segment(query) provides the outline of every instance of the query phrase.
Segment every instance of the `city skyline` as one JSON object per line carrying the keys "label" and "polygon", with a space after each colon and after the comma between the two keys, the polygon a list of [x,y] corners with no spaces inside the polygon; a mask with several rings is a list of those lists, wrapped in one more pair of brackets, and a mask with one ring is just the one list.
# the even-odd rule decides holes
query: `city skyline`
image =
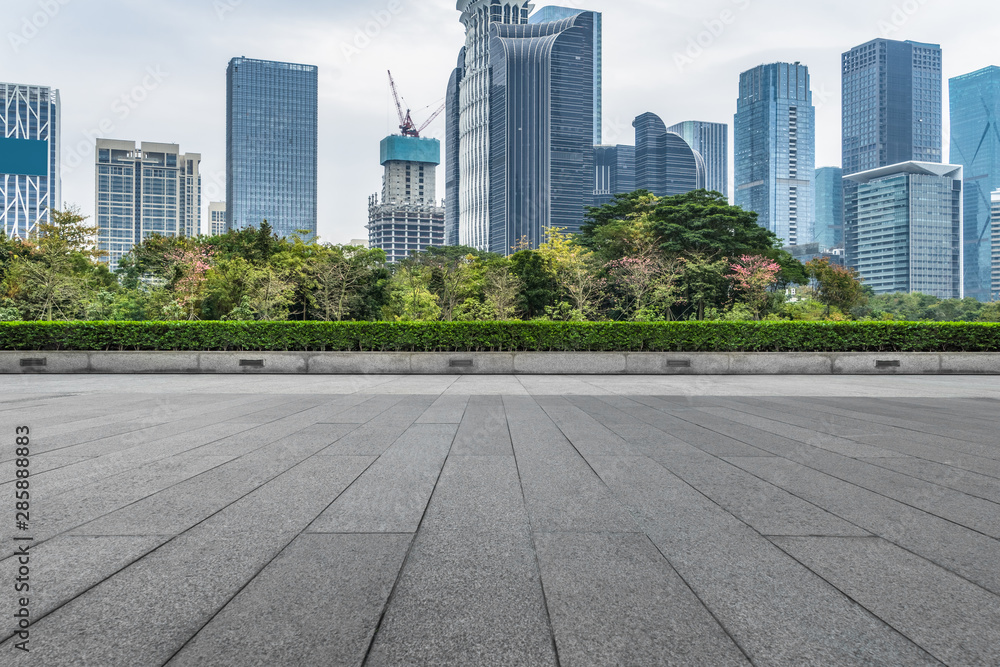
{"label": "city skyline", "polygon": [[[13,0],[14,30],[0,50],[6,80],[58,88],[63,92],[64,200],[93,215],[93,175],[88,167],[95,137],[151,137],[195,147],[204,154],[205,202],[224,199],[219,191],[225,162],[225,64],[234,56],[312,63],[320,67],[320,172],[319,233],[326,241],[341,242],[363,235],[367,193],[380,172],[373,156],[380,138],[391,132],[393,119],[382,72],[388,65],[397,73],[415,110],[439,102],[464,34],[452,1],[329,3],[293,2],[279,12],[229,0],[213,3],[177,2],[168,7],[129,7],[128,20],[133,31],[150,39],[156,58],[125,60],[108,55],[102,47],[74,42],[73,33],[113,34],[117,23],[106,16],[117,3],[68,4],[31,31],[38,3]],[[940,43],[945,53],[944,79],[993,65],[975,37],[984,28],[954,16],[946,7],[926,3],[909,15],[892,2],[848,3],[844,6],[783,12],[793,5],[773,0],[727,2],[713,8],[663,6],[662,11],[637,0],[555,3],[604,12],[604,144],[631,144],[631,118],[654,108],[669,125],[689,118],[732,123],[740,72],[763,63],[799,60],[810,67],[817,108],[817,166],[839,166],[840,53],[878,37]],[[409,62],[404,53],[417,39],[421,45],[421,62]],[[429,129],[428,136],[444,139],[443,117]],[[178,108],[169,99],[179,96],[199,103]],[[969,2],[969,9],[988,9],[986,2]],[[945,118],[945,158],[947,162],[948,122]],[[182,48],[173,43],[184,30]],[[65,53],[63,68],[52,66]]]}

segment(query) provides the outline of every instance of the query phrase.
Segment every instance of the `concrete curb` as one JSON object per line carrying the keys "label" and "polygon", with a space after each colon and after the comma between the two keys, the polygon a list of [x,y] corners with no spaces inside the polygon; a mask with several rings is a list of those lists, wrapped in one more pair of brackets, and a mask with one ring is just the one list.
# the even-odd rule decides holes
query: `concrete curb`
{"label": "concrete curb", "polygon": [[509,353],[325,352],[35,352],[0,352],[0,374],[281,374],[498,375],[502,374],[551,375],[877,375],[1000,374],[1000,353],[636,353],[614,352],[569,353]]}

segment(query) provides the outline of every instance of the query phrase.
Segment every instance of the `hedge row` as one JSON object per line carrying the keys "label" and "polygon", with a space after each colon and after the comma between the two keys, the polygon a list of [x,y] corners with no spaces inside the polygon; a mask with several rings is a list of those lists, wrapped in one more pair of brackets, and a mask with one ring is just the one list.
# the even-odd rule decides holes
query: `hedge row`
{"label": "hedge row", "polygon": [[545,351],[806,352],[1000,352],[1000,324],[946,323],[681,322],[675,323],[445,322],[396,323],[374,322],[207,322],[34,322],[0,323],[0,350],[105,351]]}

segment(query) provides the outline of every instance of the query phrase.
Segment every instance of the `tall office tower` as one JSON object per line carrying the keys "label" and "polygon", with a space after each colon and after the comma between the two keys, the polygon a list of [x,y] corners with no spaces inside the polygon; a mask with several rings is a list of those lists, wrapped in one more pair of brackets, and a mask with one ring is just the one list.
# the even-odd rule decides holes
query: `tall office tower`
{"label": "tall office tower", "polygon": [[728,163],[728,124],[697,121],[686,121],[667,128],[668,131],[679,135],[688,143],[691,148],[702,156],[706,165],[706,179],[705,188],[722,194],[729,198]]}
{"label": "tall office tower", "polygon": [[227,215],[230,229],[259,227],[266,219],[278,236],[290,236],[303,229],[315,235],[317,228],[317,148],[318,114],[318,68],[314,66],[240,58],[231,59],[227,71]]}
{"label": "tall office tower", "polygon": [[650,191],[659,198],[682,194],[706,187],[707,170],[704,158],[679,135],[668,131],[662,120],[653,113],[645,113],[634,120],[633,125],[635,129],[635,189]]}
{"label": "tall office tower", "polygon": [[941,50],[938,45],[877,39],[845,52],[842,57],[842,165],[845,176],[844,191],[845,248],[848,264],[853,267],[857,250],[857,182],[847,178],[852,174],[909,161],[941,163],[942,159],[942,89]]}
{"label": "tall office tower", "polygon": [[200,154],[182,154],[178,145],[142,142],[138,147],[133,141],[98,139],[96,143],[96,219],[98,230],[98,249],[106,253],[102,260],[108,262],[111,271],[116,270],[120,258],[145,239],[153,235],[172,237],[200,234],[201,198]]}
{"label": "tall office tower", "polygon": [[[603,143],[603,21],[601,12],[592,12],[594,17],[594,47],[593,52],[594,74],[594,136],[593,143],[596,147]],[[587,10],[555,6],[548,6],[540,9],[529,16],[529,23],[533,24],[548,23],[574,17]]]}
{"label": "tall office tower", "polygon": [[972,73],[950,79],[951,135],[950,162],[963,166],[965,182],[964,197],[964,284],[966,296],[989,302],[991,295],[992,268],[991,245],[991,193],[1000,187],[1000,77],[1000,67],[991,66]]}
{"label": "tall office tower", "polygon": [[844,242],[843,225],[843,170],[838,167],[823,167],[816,170],[815,175],[815,203],[814,242],[818,243],[822,250],[828,250],[843,247]]}
{"label": "tall office tower", "polygon": [[436,169],[440,162],[440,144],[439,140],[406,136],[388,136],[381,143],[381,163],[384,167],[383,185],[380,202],[378,195],[373,195],[369,200],[369,248],[383,248],[390,263],[406,259],[411,253],[423,251],[429,246],[445,246],[445,210],[436,204]]}
{"label": "tall office tower", "polygon": [[457,246],[460,242],[460,174],[461,164],[460,141],[461,103],[460,96],[461,82],[464,77],[465,47],[460,50],[457,65],[449,80],[446,96],[446,139],[445,208],[446,212],[445,233],[445,243],[449,246]]}
{"label": "tall office tower", "polygon": [[491,77],[489,147],[490,202],[489,209],[490,231],[489,250],[506,255],[526,238],[533,248],[544,242],[547,229],[555,227],[578,233],[593,197],[593,102],[594,12],[585,12],[551,23],[520,25],[494,23],[491,27],[490,53]]}
{"label": "tall office tower", "polygon": [[991,194],[992,212],[992,229],[991,233],[992,243],[992,274],[991,301],[996,300],[1000,300],[1000,189]]}
{"label": "tall office tower", "polygon": [[37,224],[50,222],[50,209],[59,209],[61,205],[60,118],[61,105],[58,90],[40,86],[0,83],[0,98],[3,102],[0,112],[0,228],[8,237],[25,239],[34,232]]}
{"label": "tall office tower", "polygon": [[962,298],[962,166],[910,161],[845,176],[857,185],[857,209],[855,265],[865,283],[877,293],[920,292],[942,298]]}
{"label": "tall office tower", "polygon": [[227,231],[226,202],[210,202],[208,211],[209,213],[209,235],[214,236],[224,235]]}
{"label": "tall office tower", "polygon": [[460,19],[466,29],[466,40],[461,80],[459,84],[459,156],[459,242],[485,251],[490,246],[490,219],[491,175],[490,171],[491,143],[491,92],[490,29],[493,24],[524,25],[534,5],[526,0],[509,0],[502,6],[498,0],[459,0],[457,7],[462,13]]}
{"label": "tall office tower", "polygon": [[616,146],[595,146],[594,151],[595,175],[594,200],[594,206],[601,206],[611,201],[615,195],[631,193],[637,189],[635,173],[636,165],[636,150],[634,146],[618,145]]}
{"label": "tall office tower", "polygon": [[813,243],[814,182],[815,174],[815,109],[813,105],[808,68],[796,62],[762,65],[741,74],[735,126],[735,205],[758,213],[758,223],[777,235],[786,246]]}

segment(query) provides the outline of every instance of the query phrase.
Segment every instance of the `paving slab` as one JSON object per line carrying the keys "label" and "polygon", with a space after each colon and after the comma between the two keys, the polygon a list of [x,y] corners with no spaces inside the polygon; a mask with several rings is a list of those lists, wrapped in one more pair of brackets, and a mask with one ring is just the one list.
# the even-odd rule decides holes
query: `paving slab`
{"label": "paving slab", "polygon": [[924,648],[942,663],[949,665],[990,665],[1000,663],[1000,597],[981,588],[897,546],[880,539],[804,538],[775,538],[777,545],[877,616]]}
{"label": "paving slab", "polygon": [[561,665],[703,665],[707,667],[752,664],[645,535],[613,535],[594,533],[542,533],[534,535],[539,563]]}
{"label": "paving slab", "polygon": [[590,461],[600,475],[638,515],[648,536],[751,660],[757,664],[884,664],[937,665],[937,661],[915,644],[852,601],[776,547],[772,543],[653,462],[643,457],[596,457]]}
{"label": "paving slab", "polygon": [[[362,663],[412,538],[408,535],[300,535],[258,575],[166,664],[173,667],[204,665],[239,667],[289,665],[308,667],[352,667]],[[266,633],[253,631],[265,617],[268,629]]]}
{"label": "paving slab", "polygon": [[484,456],[514,456],[503,402],[501,396],[478,395],[470,397],[455,439],[454,452],[456,456],[479,455]]}

